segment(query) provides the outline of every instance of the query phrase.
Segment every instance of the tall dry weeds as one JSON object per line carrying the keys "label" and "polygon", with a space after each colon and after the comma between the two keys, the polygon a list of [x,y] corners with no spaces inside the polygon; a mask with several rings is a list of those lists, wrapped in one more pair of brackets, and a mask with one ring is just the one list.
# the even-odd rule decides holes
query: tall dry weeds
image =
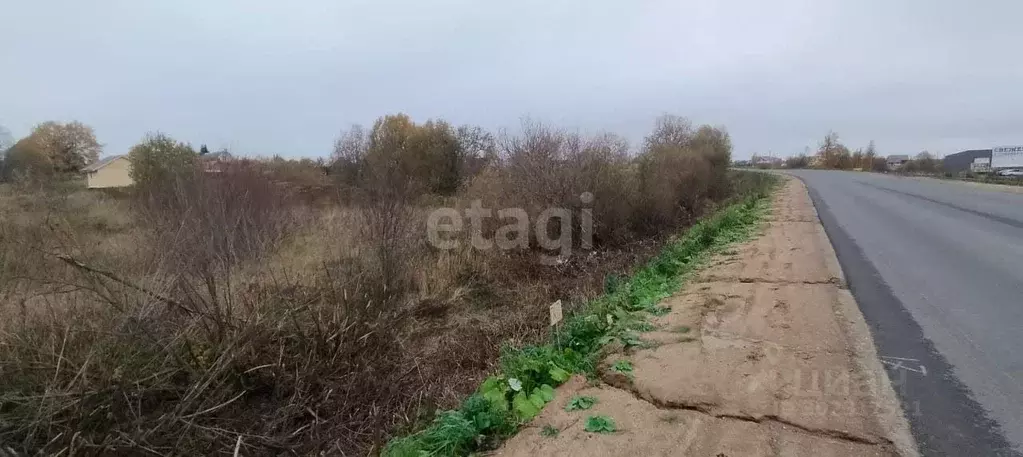
{"label": "tall dry weeds", "polygon": [[[139,195],[135,204],[94,193],[66,193],[50,199],[32,190],[10,207],[23,221],[0,220],[0,284],[19,284],[3,308],[18,317],[0,322],[0,443],[25,453],[154,455],[209,454],[244,455],[368,454],[392,432],[426,420],[434,407],[453,406],[493,368],[502,344],[536,341],[546,333],[546,305],[561,298],[570,306],[601,292],[608,276],[623,274],[657,249],[657,240],[690,222],[709,206],[735,192],[725,174],[729,147],[724,131],[696,129],[677,117],[663,120],[638,152],[614,134],[584,136],[534,122],[501,139],[498,155],[490,136],[478,130],[456,129],[457,151],[441,123],[425,129],[397,117],[342,141],[335,177],[342,180],[337,199],[296,197],[296,192],[326,194],[312,164],[283,171],[241,164],[216,175],[184,174],[168,185]],[[521,251],[459,249],[442,252],[424,243],[425,215],[436,203],[464,208],[474,198],[493,208],[523,207],[533,217],[548,207],[593,211],[595,249],[552,266],[536,263],[536,240]],[[425,150],[445,160],[404,162]],[[443,180],[430,180],[432,163],[444,169]],[[306,185],[273,181],[299,175]],[[579,218],[571,226],[574,241],[581,239]],[[455,195],[422,195],[432,187]],[[487,228],[489,237],[501,222],[495,218]],[[592,204],[580,200],[583,192],[594,194]],[[324,206],[324,201],[345,202],[343,207]]]}

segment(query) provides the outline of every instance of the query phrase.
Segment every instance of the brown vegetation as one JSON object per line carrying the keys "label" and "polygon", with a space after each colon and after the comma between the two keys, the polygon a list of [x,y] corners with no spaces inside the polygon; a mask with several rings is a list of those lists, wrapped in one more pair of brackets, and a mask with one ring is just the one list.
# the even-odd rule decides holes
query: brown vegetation
{"label": "brown vegetation", "polygon": [[36,126],[30,135],[13,144],[13,146],[0,148],[4,154],[1,178],[10,178],[15,175],[46,176],[79,172],[84,166],[97,160],[102,149],[96,138],[92,128],[79,122],[62,123],[50,121]]}
{"label": "brown vegetation", "polygon": [[[150,136],[131,152],[150,164],[136,172],[137,189],[126,193],[90,192],[25,180],[0,185],[0,206],[6,215],[0,223],[0,400],[0,445],[33,454],[239,454],[244,455],[367,454],[392,432],[415,425],[437,408],[454,405],[492,369],[502,345],[534,341],[545,335],[547,304],[559,298],[573,306],[603,290],[607,278],[624,273],[655,251],[662,239],[743,190],[727,175],[731,146],[726,132],[710,127],[693,128],[684,118],[664,117],[637,153],[615,134],[584,136],[534,122],[497,138],[478,128],[434,121],[418,124],[403,115],[382,117],[369,131],[353,127],[339,138],[330,168],[309,160],[238,160],[214,173],[204,172],[191,148],[164,136]],[[538,254],[551,250],[532,231],[526,247],[510,251],[472,249],[464,231],[458,248],[446,251],[427,244],[424,220],[434,207],[468,208],[475,199],[490,208],[522,208],[533,220],[548,207],[570,209],[574,254],[560,252],[559,262],[538,263]],[[586,242],[582,211],[592,209],[593,242]],[[481,236],[499,236],[501,220],[491,217]],[[580,197],[585,191],[594,195],[591,204]],[[548,234],[565,228],[551,223]]]}

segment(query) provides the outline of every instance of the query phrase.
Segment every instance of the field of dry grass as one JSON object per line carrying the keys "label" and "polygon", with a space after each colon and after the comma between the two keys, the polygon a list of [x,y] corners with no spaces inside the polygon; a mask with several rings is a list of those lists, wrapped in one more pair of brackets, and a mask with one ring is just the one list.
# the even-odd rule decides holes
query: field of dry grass
{"label": "field of dry grass", "polygon": [[[603,291],[606,284],[652,256],[669,236],[743,191],[743,182],[725,175],[730,147],[717,129],[693,129],[678,119],[658,127],[638,155],[613,135],[585,138],[535,124],[501,142],[501,155],[474,174],[463,176],[456,192],[438,196],[420,189],[400,194],[393,192],[393,170],[374,169],[380,150],[369,149],[356,164],[358,180],[311,185],[268,176],[243,165],[215,177],[200,175],[147,191],[106,193],[50,183],[4,183],[0,187],[0,360],[0,445],[22,452],[52,454],[195,454],[302,455],[313,453],[360,455],[375,452],[387,437],[427,421],[434,410],[455,405],[492,371],[503,346],[536,342],[547,335],[547,305],[560,298],[571,309]],[[580,193],[593,192],[594,249],[577,249],[553,262],[537,261],[544,249],[534,237],[523,250],[475,250],[465,241],[455,250],[439,250],[427,242],[425,219],[438,206],[464,208],[477,198],[492,208],[520,208],[533,217],[547,207],[565,207],[580,215]],[[575,220],[569,229],[576,236],[584,228]],[[484,226],[484,236],[494,236],[496,227]]]}

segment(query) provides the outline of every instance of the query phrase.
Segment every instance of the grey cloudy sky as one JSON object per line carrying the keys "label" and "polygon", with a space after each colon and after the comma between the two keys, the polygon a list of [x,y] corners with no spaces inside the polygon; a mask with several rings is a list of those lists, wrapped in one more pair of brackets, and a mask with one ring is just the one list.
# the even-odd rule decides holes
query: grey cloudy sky
{"label": "grey cloudy sky", "polygon": [[913,153],[925,149],[945,155],[962,149],[1023,142],[1023,2],[1016,0],[732,0],[728,1],[386,0],[171,0],[160,1],[0,0],[0,123],[20,137],[42,120],[78,120],[94,126],[107,154],[123,153],[148,131],[159,130],[185,141],[256,155],[316,156],[328,154],[337,131],[352,123],[370,124],[378,115],[402,111],[419,120],[435,117],[492,128],[515,127],[523,115],[586,131],[611,130],[638,141],[658,114],[670,112],[704,123],[724,124],[731,132],[738,158],[755,152],[800,153],[832,128],[854,149],[875,138],[881,153]]}

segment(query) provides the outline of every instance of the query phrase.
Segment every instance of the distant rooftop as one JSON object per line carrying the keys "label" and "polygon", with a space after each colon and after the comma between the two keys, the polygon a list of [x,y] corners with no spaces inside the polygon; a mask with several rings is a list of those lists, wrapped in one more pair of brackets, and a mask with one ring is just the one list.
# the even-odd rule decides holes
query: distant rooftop
{"label": "distant rooftop", "polygon": [[215,159],[222,160],[226,160],[234,158],[227,150],[221,150],[223,151],[212,152],[199,156],[205,160]]}
{"label": "distant rooftop", "polygon": [[92,172],[96,171],[110,163],[119,158],[124,157],[123,155],[116,155],[112,156],[105,157],[95,162],[84,167],[81,171],[88,172]]}

